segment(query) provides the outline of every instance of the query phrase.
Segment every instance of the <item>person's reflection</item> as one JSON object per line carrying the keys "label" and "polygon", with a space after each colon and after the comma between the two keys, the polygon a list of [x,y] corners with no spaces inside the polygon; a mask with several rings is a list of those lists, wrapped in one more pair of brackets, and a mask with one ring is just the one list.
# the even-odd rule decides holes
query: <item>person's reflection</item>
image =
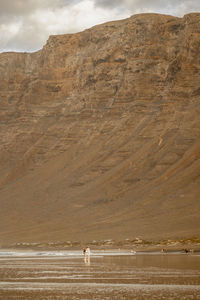
{"label": "person's reflection", "polygon": [[85,255],[84,258],[84,262],[88,267],[90,264],[90,255]]}

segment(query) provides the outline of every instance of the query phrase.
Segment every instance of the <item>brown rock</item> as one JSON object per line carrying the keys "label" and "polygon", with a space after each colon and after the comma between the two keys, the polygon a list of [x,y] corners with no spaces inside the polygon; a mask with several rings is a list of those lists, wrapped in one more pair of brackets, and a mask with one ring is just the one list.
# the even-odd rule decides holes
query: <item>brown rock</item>
{"label": "brown rock", "polygon": [[187,236],[200,234],[199,213],[200,128],[199,117],[200,77],[200,14],[196,13],[179,18],[164,15],[152,14],[135,15],[128,19],[96,26],[81,33],[51,36],[42,50],[34,53],[4,53],[0,54],[0,183],[0,242],[72,240],[86,240],[112,238],[116,239],[131,238],[136,236],[149,237]]}

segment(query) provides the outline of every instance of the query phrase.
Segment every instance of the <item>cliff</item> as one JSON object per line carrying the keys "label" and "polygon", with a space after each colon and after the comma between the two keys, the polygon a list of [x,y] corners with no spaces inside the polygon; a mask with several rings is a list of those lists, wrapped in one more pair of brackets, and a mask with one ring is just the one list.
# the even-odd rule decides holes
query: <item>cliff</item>
{"label": "cliff", "polygon": [[40,51],[33,53],[0,53],[0,238],[0,242],[66,240],[71,239],[86,240],[90,239],[134,237],[177,237],[199,235],[200,185],[200,133],[199,112],[200,90],[200,13],[186,15],[182,18],[155,14],[134,15],[128,19],[99,25],[80,33],[55,36],[50,36],[45,46]]}

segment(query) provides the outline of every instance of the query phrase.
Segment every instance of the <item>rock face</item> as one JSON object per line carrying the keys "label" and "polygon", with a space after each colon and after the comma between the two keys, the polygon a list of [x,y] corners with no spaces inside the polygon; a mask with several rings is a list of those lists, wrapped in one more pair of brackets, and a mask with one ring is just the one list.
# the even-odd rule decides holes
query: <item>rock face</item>
{"label": "rock face", "polygon": [[152,14],[135,15],[128,19],[96,26],[81,33],[56,36],[50,36],[42,50],[34,53],[4,53],[0,54],[0,234],[0,242],[64,240],[73,239],[83,240],[104,238],[159,237],[200,235],[200,195],[200,128],[199,117],[200,85],[200,14],[196,13],[179,18],[164,15]]}

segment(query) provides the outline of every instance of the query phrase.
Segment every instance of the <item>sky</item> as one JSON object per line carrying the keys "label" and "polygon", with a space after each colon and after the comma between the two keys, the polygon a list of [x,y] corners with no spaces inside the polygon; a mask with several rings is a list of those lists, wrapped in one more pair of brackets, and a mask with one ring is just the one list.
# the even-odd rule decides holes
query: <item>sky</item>
{"label": "sky", "polygon": [[126,18],[134,14],[151,12],[171,15],[181,17],[185,14],[192,12],[200,12],[200,0],[0,0],[0,52],[9,51],[14,51],[31,52],[42,48],[49,36],[53,34],[61,34],[78,32],[104,22]]}

